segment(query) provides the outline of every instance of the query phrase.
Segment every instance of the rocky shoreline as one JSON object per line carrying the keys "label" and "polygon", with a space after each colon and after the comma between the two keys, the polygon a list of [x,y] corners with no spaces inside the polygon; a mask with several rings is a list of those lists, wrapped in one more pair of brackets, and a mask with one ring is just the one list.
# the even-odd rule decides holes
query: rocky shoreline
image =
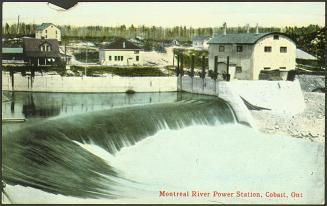
{"label": "rocky shoreline", "polygon": [[309,141],[324,143],[325,141],[325,93],[309,92],[303,92],[306,108],[302,113],[294,115],[284,114],[280,114],[274,113],[270,111],[258,111],[252,110],[251,112],[253,116],[258,129],[262,132],[268,134],[284,135],[293,137],[305,139]]}

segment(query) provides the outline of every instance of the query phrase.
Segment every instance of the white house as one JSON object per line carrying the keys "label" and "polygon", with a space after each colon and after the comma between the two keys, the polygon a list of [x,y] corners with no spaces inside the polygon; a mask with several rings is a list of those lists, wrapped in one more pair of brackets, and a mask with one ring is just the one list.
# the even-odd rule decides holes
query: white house
{"label": "white house", "polygon": [[61,32],[59,28],[53,24],[51,23],[42,23],[42,24],[37,26],[35,36],[36,39],[57,39],[60,43],[61,39]]}
{"label": "white house", "polygon": [[[226,34],[226,27],[224,33],[213,37],[208,43],[209,45],[209,69],[214,71],[215,56],[218,56],[218,73],[225,73],[227,69],[227,56],[229,56],[230,69],[231,79],[258,80],[259,78],[260,71],[265,70],[279,70],[286,74],[289,70],[294,70],[296,66],[296,45],[294,41],[285,34],[279,32],[263,33],[258,33],[258,27],[256,33],[248,33]],[[235,71],[235,73],[231,72]]]}
{"label": "white house", "polygon": [[144,50],[125,39],[121,38],[119,38],[113,42],[100,48],[99,51],[99,56],[100,64],[104,65],[121,66],[142,65],[143,65],[143,58],[142,54]]}
{"label": "white house", "polygon": [[199,49],[208,49],[208,41],[212,38],[209,36],[195,36],[194,38],[193,36],[192,43],[192,47]]}

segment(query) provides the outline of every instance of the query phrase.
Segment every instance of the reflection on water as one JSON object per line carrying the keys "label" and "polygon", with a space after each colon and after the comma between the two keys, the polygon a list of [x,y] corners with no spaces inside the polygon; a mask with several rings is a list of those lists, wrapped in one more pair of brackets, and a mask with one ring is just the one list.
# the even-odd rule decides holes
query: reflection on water
{"label": "reflection on water", "polygon": [[10,100],[2,103],[2,112],[3,118],[42,118],[62,116],[101,110],[119,107],[129,105],[133,105],[157,103],[166,103],[178,101],[185,99],[207,98],[210,99],[215,98],[207,96],[176,92],[154,93],[137,93],[133,94],[119,93],[49,93],[17,92],[2,92]]}
{"label": "reflection on water", "polygon": [[[37,108],[34,101],[34,96],[31,94],[28,99],[27,102],[27,104],[23,104],[22,113],[24,114],[25,118],[33,117],[37,117],[37,116],[41,117],[45,117],[58,116],[60,113],[60,108],[55,106],[56,105],[50,105],[40,106],[39,104]],[[14,102],[11,103],[14,104]]]}
{"label": "reflection on water", "polygon": [[176,101],[178,96],[176,92],[162,93],[138,93],[134,94],[116,93],[103,93],[99,94],[95,93],[92,94],[88,93],[78,94],[80,93],[43,93],[21,92],[4,92],[10,101],[2,102],[2,114],[4,118],[23,118],[52,117],[75,114],[106,109],[128,105],[155,103],[164,102],[172,102]]}

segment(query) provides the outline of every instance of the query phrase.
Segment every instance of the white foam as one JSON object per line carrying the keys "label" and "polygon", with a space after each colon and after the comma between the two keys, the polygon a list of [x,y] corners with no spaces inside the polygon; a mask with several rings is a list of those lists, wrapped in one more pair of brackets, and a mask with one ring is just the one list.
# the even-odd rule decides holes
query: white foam
{"label": "white foam", "polygon": [[[288,137],[272,136],[265,135],[245,126],[237,125],[226,125],[222,126],[192,126],[177,130],[163,130],[154,135],[143,140],[132,146],[124,148],[113,156],[96,145],[78,144],[92,153],[106,160],[112,166],[120,172],[122,176],[137,182],[133,183],[122,182],[119,188],[128,198],[113,200],[96,200],[96,202],[109,203],[115,202],[126,203],[170,203],[174,202],[181,203],[197,202],[210,203],[265,203],[283,203],[304,204],[308,203],[315,204],[322,203],[324,199],[324,148],[321,144]],[[171,191],[188,191],[197,190],[207,192],[219,191],[224,192],[234,192],[238,191],[249,192],[261,192],[264,196],[266,192],[302,192],[304,197],[295,199],[291,198],[285,199],[253,198],[201,198],[197,199],[191,198],[164,198],[159,196],[160,190]],[[56,202],[63,196],[53,195],[54,199],[48,198],[46,202]],[[77,203],[79,199],[64,197],[64,201]],[[23,197],[19,202],[25,202]]]}

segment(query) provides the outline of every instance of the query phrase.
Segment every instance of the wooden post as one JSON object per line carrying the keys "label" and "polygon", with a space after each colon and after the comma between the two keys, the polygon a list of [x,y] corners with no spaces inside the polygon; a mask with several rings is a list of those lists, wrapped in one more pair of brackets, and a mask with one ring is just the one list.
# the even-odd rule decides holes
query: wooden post
{"label": "wooden post", "polygon": [[11,113],[14,114],[15,112],[15,93],[13,90],[11,98]]}
{"label": "wooden post", "polygon": [[181,76],[185,75],[184,74],[183,65],[183,54],[181,55],[181,59],[180,72]]}
{"label": "wooden post", "polygon": [[194,75],[194,55],[192,55],[191,58],[191,70],[190,75],[193,79]]}
{"label": "wooden post", "polygon": [[175,55],[175,51],[173,49],[173,66],[174,68],[174,63]]}
{"label": "wooden post", "polygon": [[180,71],[180,56],[178,53],[177,58],[177,62],[176,71],[176,75],[178,78]]}
{"label": "wooden post", "polygon": [[12,91],[14,91],[14,71],[10,70],[10,74],[12,87]]}
{"label": "wooden post", "polygon": [[35,75],[35,71],[34,66],[31,70],[31,88],[33,88],[33,83]]}
{"label": "wooden post", "polygon": [[180,73],[180,89],[182,92],[182,88],[183,80],[182,82],[184,73],[183,66],[183,53],[181,54],[181,58]]}
{"label": "wooden post", "polygon": [[215,58],[214,63],[214,72],[213,79],[216,80],[217,79],[218,71],[218,56],[215,56],[214,60]]}
{"label": "wooden post", "polygon": [[214,91],[216,95],[216,88],[217,84],[215,83],[217,83],[216,79],[217,81],[218,69],[218,56],[215,56],[214,69],[214,82],[215,80]]}
{"label": "wooden post", "polygon": [[191,55],[191,73],[190,71],[191,82],[192,94],[193,92],[193,88],[194,84],[193,80],[194,82],[193,76],[194,78],[194,55]]}
{"label": "wooden post", "polygon": [[230,81],[229,67],[229,56],[227,56],[227,71],[226,80],[229,81]]}
{"label": "wooden post", "polygon": [[204,80],[205,76],[205,56],[202,56],[202,69],[201,78],[203,78]]}
{"label": "wooden post", "polygon": [[205,56],[202,56],[202,71],[201,75],[202,81],[202,90],[204,90],[205,80],[205,74],[206,76],[205,71]]}

